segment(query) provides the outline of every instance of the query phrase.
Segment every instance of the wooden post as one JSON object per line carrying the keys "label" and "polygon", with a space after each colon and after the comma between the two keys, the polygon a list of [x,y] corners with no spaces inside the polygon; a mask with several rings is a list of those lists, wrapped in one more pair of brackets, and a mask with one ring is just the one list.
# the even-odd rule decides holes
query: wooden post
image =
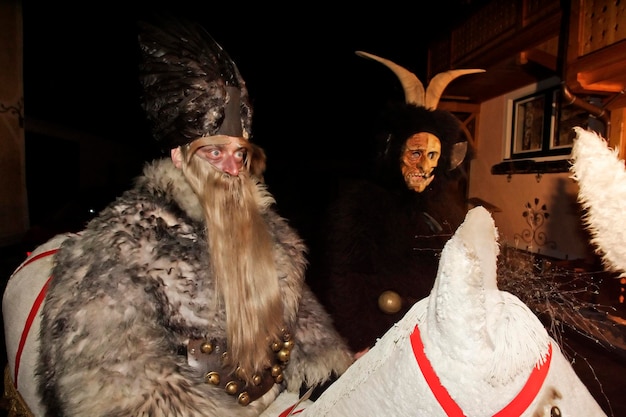
{"label": "wooden post", "polygon": [[626,159],[626,136],[625,138],[626,128],[625,124],[626,120],[626,107],[611,110],[610,117],[611,128],[609,137],[607,139],[611,147],[619,150],[619,155],[620,159]]}
{"label": "wooden post", "polygon": [[0,1],[0,247],[16,242],[24,235],[29,226],[25,168],[24,100],[23,95],[23,42],[22,9],[20,1]]}

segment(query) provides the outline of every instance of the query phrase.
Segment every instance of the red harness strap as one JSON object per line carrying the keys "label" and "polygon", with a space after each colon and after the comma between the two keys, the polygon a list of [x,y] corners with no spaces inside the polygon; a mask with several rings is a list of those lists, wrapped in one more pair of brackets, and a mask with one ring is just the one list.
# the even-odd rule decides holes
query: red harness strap
{"label": "red harness strap", "polygon": [[54,254],[58,251],[58,247],[38,254],[30,258],[25,261],[14,271],[13,276],[26,266],[30,264],[35,261],[45,257],[50,256]]}
{"label": "red harness strap", "polygon": [[[448,416],[453,417],[464,417],[465,415],[463,411],[459,406],[450,396],[446,389],[441,383],[425,353],[418,326],[416,325],[410,338],[415,358],[425,379],[433,394]],[[538,367],[534,367],[525,385],[516,397],[506,406],[493,416],[496,417],[519,416],[527,409],[540,390],[547,375],[550,365],[552,350],[552,346],[550,343],[548,354],[545,362]]]}
{"label": "red harness strap", "polygon": [[[29,334],[33,322],[44,300],[50,280],[53,276],[50,276],[38,294],[32,306],[23,329],[16,354],[14,372],[14,385],[17,389],[18,381],[18,375],[21,358],[28,334]],[[50,256],[54,254],[58,251],[58,248],[43,252],[25,261],[14,273],[16,273],[29,264],[44,257]]]}

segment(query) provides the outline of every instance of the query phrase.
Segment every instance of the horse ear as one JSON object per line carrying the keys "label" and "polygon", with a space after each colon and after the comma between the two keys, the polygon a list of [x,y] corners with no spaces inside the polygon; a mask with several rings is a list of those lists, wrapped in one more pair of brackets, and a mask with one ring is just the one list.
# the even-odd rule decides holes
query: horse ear
{"label": "horse ear", "polygon": [[[486,290],[497,290],[497,257],[499,253],[495,223],[490,214],[484,207],[478,206],[468,212],[464,221],[447,243],[442,251],[437,276],[429,299],[427,323],[432,326],[428,338],[436,343],[451,346],[460,352],[471,351],[470,345],[476,342],[477,334],[467,334],[476,330],[462,323],[480,324],[484,329],[486,325],[487,309],[485,294]],[[477,336],[487,337],[487,332]]]}
{"label": "horse ear", "polygon": [[[480,286],[482,288],[493,289],[497,289],[497,258],[499,254],[498,235],[494,220],[488,210],[481,206],[477,206],[468,212],[464,221],[455,234],[463,243],[468,249],[468,256],[477,257],[479,270],[473,272],[474,279],[465,280],[464,282]],[[472,274],[471,270],[465,274]]]}

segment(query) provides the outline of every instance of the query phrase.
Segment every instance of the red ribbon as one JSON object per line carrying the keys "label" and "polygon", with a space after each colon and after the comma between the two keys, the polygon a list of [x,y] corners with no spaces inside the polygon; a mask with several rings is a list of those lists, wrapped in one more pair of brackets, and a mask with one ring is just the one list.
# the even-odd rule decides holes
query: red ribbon
{"label": "red ribbon", "polygon": [[[410,337],[414,355],[427,383],[437,400],[449,417],[465,417],[464,413],[457,403],[451,398],[447,390],[441,383],[425,353],[418,326],[416,325],[413,332]],[[550,366],[552,350],[552,344],[550,344],[548,354],[545,362],[538,367],[534,367],[525,385],[516,397],[506,406],[493,416],[496,417],[519,416],[528,408],[540,390],[547,375]]]}
{"label": "red ribbon", "polygon": [[[18,381],[18,375],[22,353],[33,322],[44,300],[50,280],[53,276],[50,276],[38,294],[32,306],[23,329],[16,354],[14,370],[14,385],[17,389]],[[58,251],[58,248],[43,252],[27,260],[15,271],[13,275],[29,264],[44,257],[50,256],[54,254]]]}

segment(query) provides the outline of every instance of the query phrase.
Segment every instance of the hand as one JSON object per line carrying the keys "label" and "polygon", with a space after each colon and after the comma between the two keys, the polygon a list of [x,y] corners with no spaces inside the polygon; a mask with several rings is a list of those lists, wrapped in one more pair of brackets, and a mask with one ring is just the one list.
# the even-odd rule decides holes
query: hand
{"label": "hand", "polygon": [[354,355],[354,359],[356,360],[363,356],[366,353],[370,350],[370,347],[368,347],[360,351],[355,353]]}

